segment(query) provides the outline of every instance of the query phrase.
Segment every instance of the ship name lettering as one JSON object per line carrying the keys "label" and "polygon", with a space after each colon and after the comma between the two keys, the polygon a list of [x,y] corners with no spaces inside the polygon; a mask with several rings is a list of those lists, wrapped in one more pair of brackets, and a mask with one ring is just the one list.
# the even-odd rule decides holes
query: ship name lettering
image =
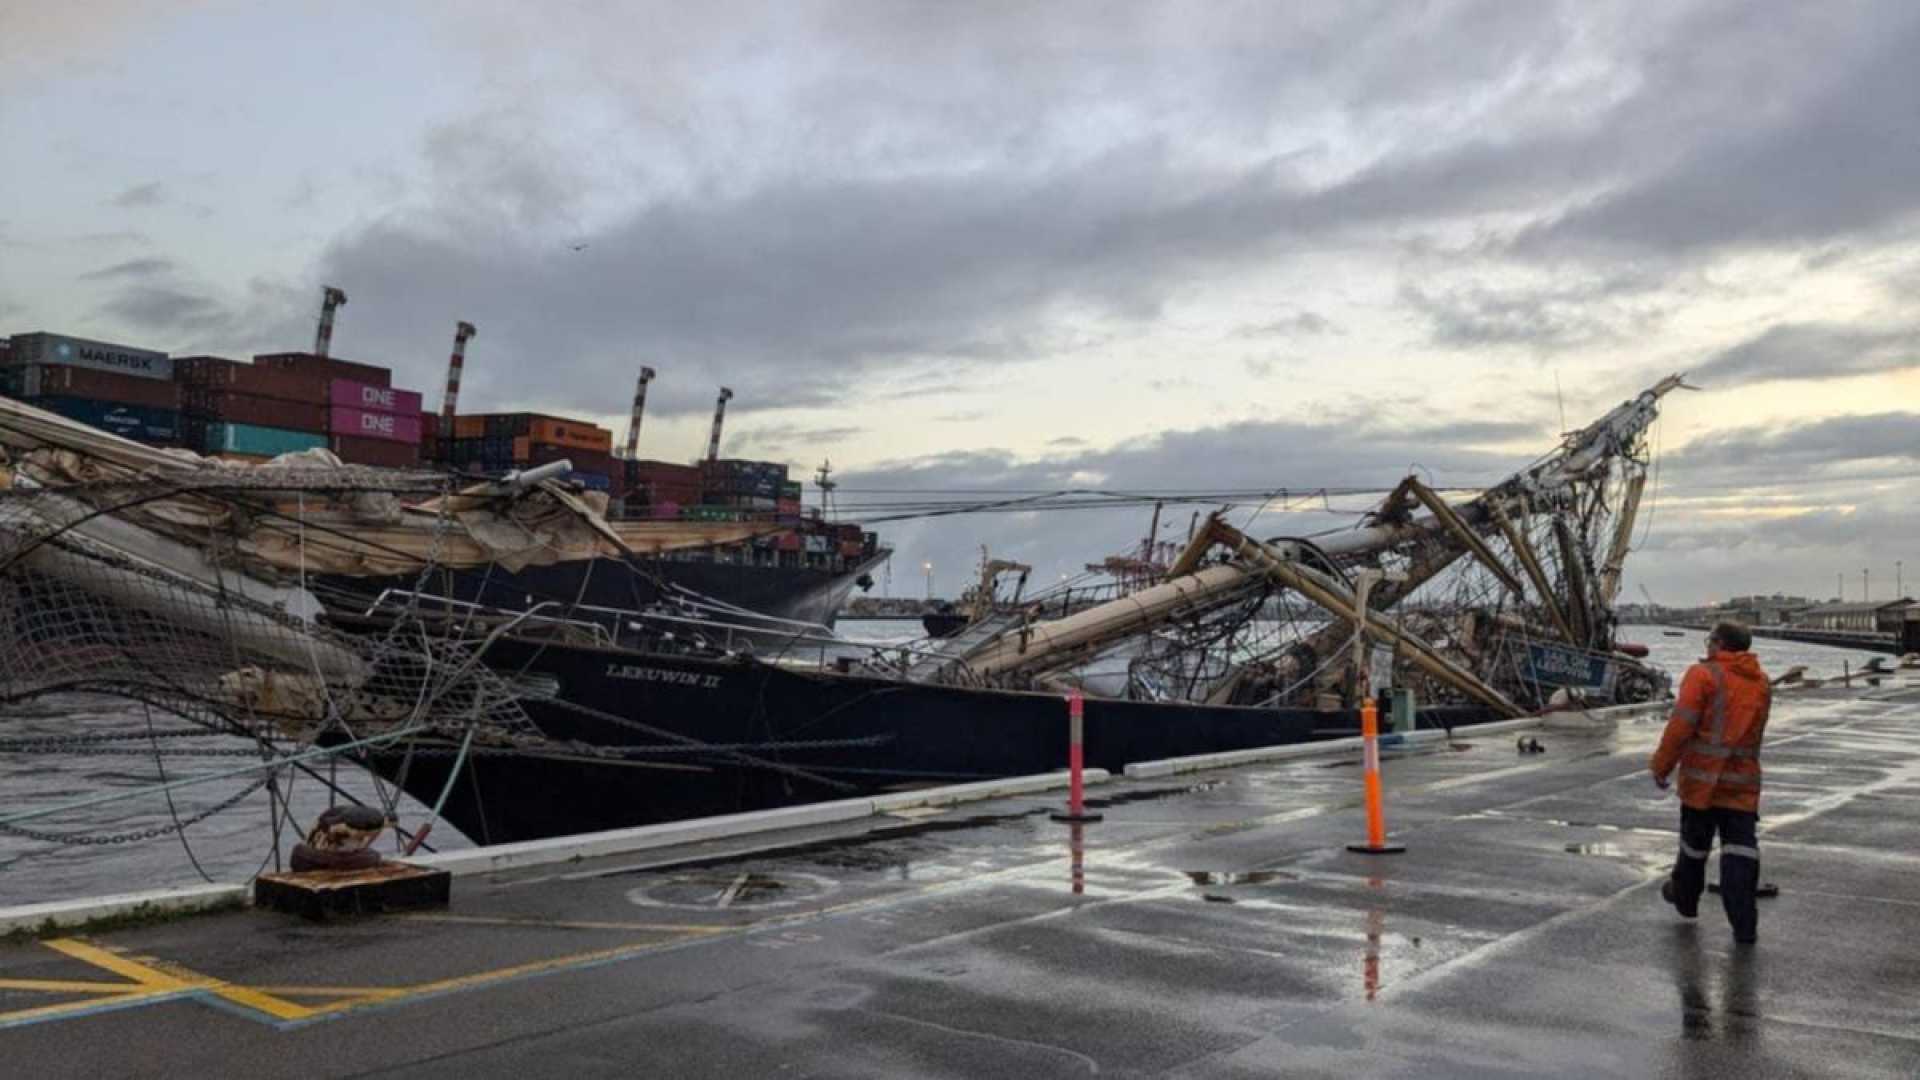
{"label": "ship name lettering", "polygon": [[625,664],[609,664],[605,674],[610,678],[652,682],[659,682],[702,689],[714,689],[720,687],[721,676]]}

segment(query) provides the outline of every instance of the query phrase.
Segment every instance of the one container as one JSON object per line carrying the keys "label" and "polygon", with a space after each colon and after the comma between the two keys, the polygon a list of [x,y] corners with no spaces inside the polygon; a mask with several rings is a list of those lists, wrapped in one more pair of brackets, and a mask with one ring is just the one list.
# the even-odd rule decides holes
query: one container
{"label": "one container", "polygon": [[328,446],[326,435],[302,431],[231,422],[215,422],[207,424],[201,447],[206,453],[234,453],[271,456]]}
{"label": "one container", "polygon": [[85,367],[34,364],[14,367],[5,371],[7,392],[22,398],[55,397],[81,398],[177,411],[180,405],[179,386],[171,382]]}
{"label": "one container", "polygon": [[802,536],[795,532],[785,532],[778,535],[775,546],[778,550],[796,552],[803,550]]}
{"label": "one container", "polygon": [[364,438],[336,435],[329,438],[329,447],[344,463],[392,468],[412,468],[419,465],[419,447],[412,443],[380,438]]}
{"label": "one container", "polygon": [[479,415],[461,415],[454,418],[453,436],[460,439],[473,439],[483,437],[486,433],[486,417]]}
{"label": "one container", "polygon": [[78,398],[58,397],[42,397],[28,400],[28,404],[93,427],[127,438],[150,443],[177,443],[181,437],[180,414],[175,410]]}
{"label": "one container", "polygon": [[859,558],[863,553],[862,545],[858,540],[850,541],[844,540],[840,542],[839,549],[841,556],[848,558]]}
{"label": "one container", "polygon": [[329,434],[368,439],[380,439],[403,442],[416,447],[421,437],[419,413],[382,413],[335,405],[329,411]]}
{"label": "one container", "polygon": [[391,386],[391,372],[388,368],[342,360],[331,357],[321,357],[308,353],[257,354],[253,359],[256,364],[333,379],[344,379],[384,387]]}
{"label": "one container", "polygon": [[329,391],[329,403],[336,408],[351,408],[370,412],[412,414],[417,418],[422,406],[422,397],[418,392],[340,379],[331,380]]}
{"label": "one container", "polygon": [[182,407],[187,413],[211,420],[324,434],[328,426],[327,407],[322,402],[293,400],[187,386],[182,392]]}
{"label": "one container", "polygon": [[611,490],[611,481],[607,474],[587,471],[575,470],[567,474],[567,479],[579,483],[589,490],[606,492]]}
{"label": "one container", "polygon": [[9,364],[48,364],[87,368],[107,372],[158,380],[172,380],[174,376],[173,362],[167,353],[43,332],[13,335],[10,342]]}

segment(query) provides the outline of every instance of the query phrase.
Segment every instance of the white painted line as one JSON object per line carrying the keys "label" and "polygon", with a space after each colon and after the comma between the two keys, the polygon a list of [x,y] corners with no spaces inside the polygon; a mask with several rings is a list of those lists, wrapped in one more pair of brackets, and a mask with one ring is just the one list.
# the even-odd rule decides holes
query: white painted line
{"label": "white painted line", "polygon": [[52,928],[71,928],[102,919],[125,916],[172,915],[249,902],[251,891],[247,885],[204,884],[193,886],[0,908],[0,934],[18,930],[32,932]]}

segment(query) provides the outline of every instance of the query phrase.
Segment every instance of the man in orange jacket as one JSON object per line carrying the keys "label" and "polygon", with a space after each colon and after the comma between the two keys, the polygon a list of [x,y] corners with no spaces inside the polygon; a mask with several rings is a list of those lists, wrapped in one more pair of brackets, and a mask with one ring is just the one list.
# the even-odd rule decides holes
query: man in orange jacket
{"label": "man in orange jacket", "polygon": [[1699,898],[1705,887],[1706,862],[1717,832],[1721,843],[1721,898],[1737,943],[1752,944],[1757,940],[1756,893],[1760,877],[1756,831],[1761,783],[1759,755],[1771,704],[1771,684],[1751,650],[1751,633],[1739,623],[1721,622],[1708,635],[1706,659],[1688,669],[1663,736],[1649,763],[1655,784],[1665,790],[1677,765],[1681,800],[1680,849],[1671,877],[1662,885],[1662,895],[1685,918],[1696,918]]}

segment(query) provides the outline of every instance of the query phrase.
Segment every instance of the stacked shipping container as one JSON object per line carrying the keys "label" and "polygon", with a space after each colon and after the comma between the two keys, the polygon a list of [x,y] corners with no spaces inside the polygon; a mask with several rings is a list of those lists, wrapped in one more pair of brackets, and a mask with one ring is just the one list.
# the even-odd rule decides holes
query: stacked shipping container
{"label": "stacked shipping container", "polygon": [[165,353],[47,333],[13,335],[0,368],[0,391],[65,417],[132,439],[159,445],[178,445],[182,435],[178,388],[173,381],[174,363]]}

